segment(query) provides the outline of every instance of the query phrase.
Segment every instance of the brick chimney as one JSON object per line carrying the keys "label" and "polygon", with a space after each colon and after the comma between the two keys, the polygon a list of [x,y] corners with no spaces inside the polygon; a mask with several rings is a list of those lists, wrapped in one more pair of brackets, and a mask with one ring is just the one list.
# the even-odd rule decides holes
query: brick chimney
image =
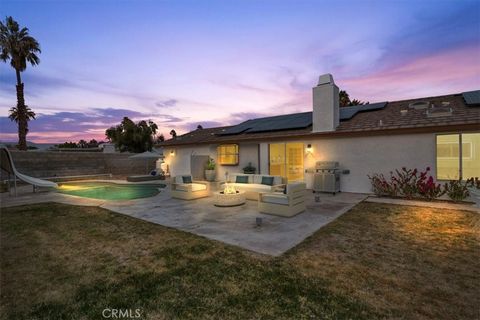
{"label": "brick chimney", "polygon": [[313,88],[313,117],[312,115],[313,127],[312,132],[324,132],[335,131],[339,123],[339,88],[335,85],[332,74],[324,74],[319,77],[318,85]]}

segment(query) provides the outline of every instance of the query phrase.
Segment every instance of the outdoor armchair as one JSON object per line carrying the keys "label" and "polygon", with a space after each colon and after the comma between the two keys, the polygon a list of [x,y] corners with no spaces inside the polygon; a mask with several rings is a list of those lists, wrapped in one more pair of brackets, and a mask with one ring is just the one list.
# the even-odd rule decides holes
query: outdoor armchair
{"label": "outdoor armchair", "polygon": [[291,183],[286,185],[285,192],[275,192],[259,193],[258,209],[260,212],[275,215],[287,217],[291,217],[305,210],[306,209],[305,202],[306,183]]}
{"label": "outdoor armchair", "polygon": [[189,200],[196,199],[209,196],[210,192],[210,188],[208,183],[203,181],[194,181],[191,175],[179,175],[174,178],[171,187],[171,193],[172,197],[185,200]]}

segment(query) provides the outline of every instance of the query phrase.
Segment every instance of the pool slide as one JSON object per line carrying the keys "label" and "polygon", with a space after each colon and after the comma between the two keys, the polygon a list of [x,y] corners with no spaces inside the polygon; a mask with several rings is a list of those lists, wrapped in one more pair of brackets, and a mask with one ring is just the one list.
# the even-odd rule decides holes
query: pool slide
{"label": "pool slide", "polygon": [[26,183],[34,186],[34,192],[36,187],[45,187],[58,188],[57,184],[53,182],[32,177],[21,173],[16,170],[13,160],[9,151],[5,145],[0,145],[0,154],[1,152],[0,163],[1,169],[6,171],[9,176],[9,182],[10,180],[10,174],[12,174],[14,178],[15,196],[17,192],[16,189],[16,178],[17,178]]}

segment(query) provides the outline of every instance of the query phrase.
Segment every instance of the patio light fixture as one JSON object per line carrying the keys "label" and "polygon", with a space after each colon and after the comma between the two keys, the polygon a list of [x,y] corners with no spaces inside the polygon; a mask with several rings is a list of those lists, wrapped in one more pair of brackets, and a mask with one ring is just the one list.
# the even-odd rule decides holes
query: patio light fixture
{"label": "patio light fixture", "polygon": [[308,144],[306,150],[307,155],[308,153],[312,153],[313,149],[311,144]]}

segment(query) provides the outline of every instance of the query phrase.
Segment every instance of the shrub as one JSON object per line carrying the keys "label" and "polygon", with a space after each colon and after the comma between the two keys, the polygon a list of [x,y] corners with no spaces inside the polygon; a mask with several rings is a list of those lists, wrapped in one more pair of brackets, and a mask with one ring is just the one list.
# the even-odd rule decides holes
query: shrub
{"label": "shrub", "polygon": [[479,177],[475,177],[474,179],[473,177],[467,180],[466,181],[467,186],[470,187],[478,189],[480,189],[480,181]]}
{"label": "shrub", "polygon": [[435,184],[432,176],[427,177],[427,173],[429,170],[426,171],[421,173],[417,183],[418,194],[422,197],[430,201],[441,196],[446,192],[442,187],[440,184]]}
{"label": "shrub", "polygon": [[452,180],[448,182],[444,185],[444,190],[451,200],[455,201],[461,201],[468,197],[469,195],[468,187],[470,183],[469,180],[463,182],[459,179],[460,180]]}
{"label": "shrub", "polygon": [[425,171],[420,172],[416,169],[408,169],[404,167],[401,169],[390,173],[390,179],[385,178],[384,174],[373,174],[372,176],[368,175],[372,185],[373,192],[379,196],[402,196],[408,199],[416,197],[424,198],[427,200],[432,200],[441,196],[446,192],[440,184],[436,184],[432,176],[427,175],[431,168],[427,167]]}
{"label": "shrub", "polygon": [[395,173],[392,177],[392,181],[398,185],[399,192],[405,197],[409,199],[413,198],[418,192],[418,188],[417,184],[418,176],[417,178],[418,169],[407,169],[404,167],[400,170],[395,170]]}
{"label": "shrub", "polygon": [[374,194],[378,196],[389,196],[394,197],[398,195],[398,189],[396,183],[392,183],[391,181],[387,181],[383,174],[373,174],[372,176],[368,175],[368,177],[371,181]]}

